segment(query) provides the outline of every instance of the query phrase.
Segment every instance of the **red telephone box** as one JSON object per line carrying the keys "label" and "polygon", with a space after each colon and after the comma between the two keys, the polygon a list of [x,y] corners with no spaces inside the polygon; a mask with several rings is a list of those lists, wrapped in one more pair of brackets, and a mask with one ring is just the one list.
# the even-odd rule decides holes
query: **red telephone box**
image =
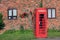
{"label": "red telephone box", "polygon": [[47,21],[47,12],[46,8],[39,8],[35,9],[35,15],[36,19],[35,17],[36,22],[34,23],[36,23],[35,26],[36,24],[35,29],[35,34],[36,38],[46,38],[47,36],[47,24],[48,26]]}

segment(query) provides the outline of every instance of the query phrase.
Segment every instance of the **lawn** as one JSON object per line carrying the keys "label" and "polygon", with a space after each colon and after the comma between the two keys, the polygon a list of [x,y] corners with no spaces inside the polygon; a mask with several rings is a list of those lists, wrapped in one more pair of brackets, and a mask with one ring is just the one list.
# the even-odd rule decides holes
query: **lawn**
{"label": "lawn", "polygon": [[51,38],[56,37],[60,37],[60,30],[49,30],[48,33],[48,37],[53,37]]}
{"label": "lawn", "polygon": [[0,35],[0,40],[35,40],[35,38],[32,31],[30,30],[26,30],[23,32],[18,30],[16,31],[9,30],[11,31],[6,31],[4,34]]}
{"label": "lawn", "polygon": [[[22,31],[18,30],[14,31],[11,30],[7,31],[1,35],[0,36],[0,40],[36,40],[36,37],[35,39],[34,34],[32,30],[28,30]],[[49,30],[48,33],[48,37],[60,37],[60,32],[58,31],[53,30],[55,31],[52,30]]]}

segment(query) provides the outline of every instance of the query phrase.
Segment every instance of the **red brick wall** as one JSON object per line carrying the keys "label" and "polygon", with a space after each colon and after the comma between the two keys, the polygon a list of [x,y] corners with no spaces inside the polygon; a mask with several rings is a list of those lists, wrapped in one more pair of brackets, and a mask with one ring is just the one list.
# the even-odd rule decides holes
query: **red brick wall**
{"label": "red brick wall", "polygon": [[46,0],[44,1],[43,2],[43,6],[46,8],[56,8],[56,18],[54,19],[48,19],[49,26],[47,27],[52,28],[53,27],[57,29],[60,29],[60,0]]}
{"label": "red brick wall", "polygon": [[[17,29],[19,29],[20,25],[23,25],[25,29],[28,29],[33,27],[32,24],[32,18],[31,20],[32,16],[30,14],[30,10],[33,12],[35,8],[38,8],[40,3],[40,0],[2,0],[0,4],[0,13],[1,11],[3,15],[3,19],[6,25],[5,29],[8,29],[6,30],[14,28]],[[59,26],[60,22],[60,19],[59,21],[60,17],[60,13],[59,15],[60,11],[60,1],[58,0],[43,0],[43,7],[48,8],[56,8],[56,18],[54,19],[48,19],[48,23],[49,23],[48,27],[50,28],[53,27],[53,26],[58,28],[60,25]],[[18,19],[16,20],[8,20],[7,15],[8,14],[7,11],[9,8],[16,8],[18,11]],[[23,12],[27,11],[25,10],[29,10],[27,12],[29,15],[29,17],[25,18],[20,18],[20,15],[24,13]]]}

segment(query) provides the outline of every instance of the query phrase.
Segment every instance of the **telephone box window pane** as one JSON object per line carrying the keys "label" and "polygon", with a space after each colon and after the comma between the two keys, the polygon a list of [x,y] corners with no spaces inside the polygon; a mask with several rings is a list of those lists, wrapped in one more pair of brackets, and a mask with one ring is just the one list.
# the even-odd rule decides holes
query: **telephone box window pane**
{"label": "telephone box window pane", "polygon": [[9,10],[9,16],[12,16],[12,10]]}
{"label": "telephone box window pane", "polygon": [[55,18],[55,9],[52,9],[52,18]]}
{"label": "telephone box window pane", "polygon": [[40,23],[40,26],[42,26],[42,20]]}
{"label": "telephone box window pane", "polygon": [[44,18],[44,14],[40,14],[40,18]]}
{"label": "telephone box window pane", "polygon": [[15,9],[13,9],[13,16],[17,16],[17,10]]}
{"label": "telephone box window pane", "polygon": [[48,18],[51,18],[51,9],[48,9]]}

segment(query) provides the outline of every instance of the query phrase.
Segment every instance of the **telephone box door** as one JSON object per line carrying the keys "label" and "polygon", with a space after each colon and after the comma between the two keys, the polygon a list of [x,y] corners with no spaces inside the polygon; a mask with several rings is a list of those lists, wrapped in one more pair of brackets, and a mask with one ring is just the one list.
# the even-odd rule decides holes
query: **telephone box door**
{"label": "telephone box door", "polygon": [[47,12],[46,8],[39,8],[35,10],[36,18],[36,25],[35,30],[35,34],[37,38],[43,38],[47,37],[47,24],[48,26],[47,21]]}

